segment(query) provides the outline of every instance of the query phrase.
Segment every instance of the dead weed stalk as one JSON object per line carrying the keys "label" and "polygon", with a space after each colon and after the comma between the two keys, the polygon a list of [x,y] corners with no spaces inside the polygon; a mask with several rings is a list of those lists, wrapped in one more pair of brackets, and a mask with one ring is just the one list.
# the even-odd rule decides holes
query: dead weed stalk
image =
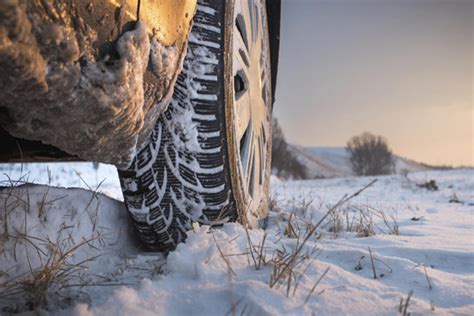
{"label": "dead weed stalk", "polygon": [[29,266],[29,271],[0,284],[0,299],[14,299],[20,297],[26,298],[26,304],[30,309],[34,309],[38,307],[46,307],[51,290],[58,292],[67,287],[74,279],[79,278],[78,272],[84,269],[86,263],[96,260],[99,256],[90,257],[77,263],[71,263],[67,261],[77,250],[97,238],[95,237],[85,240],[69,248],[63,248],[60,243],[55,243],[49,240],[41,240],[47,250],[41,248],[36,241],[34,242],[26,236],[22,237],[36,248],[40,257],[40,266],[33,269],[30,259],[27,254]]}

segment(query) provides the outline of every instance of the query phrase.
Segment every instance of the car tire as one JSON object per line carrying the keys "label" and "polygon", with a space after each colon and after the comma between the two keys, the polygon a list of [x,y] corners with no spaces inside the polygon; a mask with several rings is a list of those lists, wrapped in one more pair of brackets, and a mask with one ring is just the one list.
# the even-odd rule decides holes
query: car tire
{"label": "car tire", "polygon": [[183,241],[194,223],[214,225],[237,221],[249,227],[256,227],[267,213],[271,154],[271,83],[268,29],[264,1],[223,1],[199,0],[188,43],[188,49],[182,72],[178,77],[171,103],[158,120],[149,138],[138,151],[132,165],[126,170],[119,170],[124,199],[139,238],[148,249],[163,251],[173,250],[179,242]]}

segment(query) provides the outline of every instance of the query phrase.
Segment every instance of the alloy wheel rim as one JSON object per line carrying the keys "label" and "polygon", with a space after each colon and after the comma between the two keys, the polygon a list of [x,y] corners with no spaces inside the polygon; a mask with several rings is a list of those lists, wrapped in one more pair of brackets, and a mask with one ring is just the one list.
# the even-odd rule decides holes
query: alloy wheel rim
{"label": "alloy wheel rim", "polygon": [[231,63],[233,84],[232,102],[232,108],[234,120],[234,146],[236,147],[237,165],[246,211],[254,212],[259,208],[267,186],[265,182],[269,165],[269,144],[271,140],[270,127],[270,118],[271,96],[268,37],[267,30],[264,26],[266,22],[265,9],[263,1],[243,0],[236,0],[233,12],[232,53]]}

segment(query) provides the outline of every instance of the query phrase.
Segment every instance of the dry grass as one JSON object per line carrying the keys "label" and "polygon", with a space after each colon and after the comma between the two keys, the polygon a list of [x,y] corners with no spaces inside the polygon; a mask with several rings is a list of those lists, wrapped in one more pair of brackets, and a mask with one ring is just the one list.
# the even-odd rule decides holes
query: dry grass
{"label": "dry grass", "polygon": [[269,283],[270,288],[284,286],[286,287],[286,295],[289,296],[291,292],[294,294],[298,288],[300,276],[304,275],[305,270],[309,267],[308,259],[310,259],[316,250],[316,246],[310,251],[306,252],[302,252],[305,241],[298,239],[297,244],[293,251],[289,251],[286,249],[277,250],[270,263],[272,266],[272,270]]}
{"label": "dry grass", "polygon": [[[396,217],[392,214],[396,211],[394,209],[390,210],[391,215],[387,215],[387,212],[369,205],[367,205],[367,209],[375,216],[379,217],[383,221],[385,229],[385,232],[392,235],[400,235],[399,226]],[[381,231],[383,231],[382,228]]]}
{"label": "dry grass", "polygon": [[269,261],[267,259],[265,244],[267,236],[267,234],[264,234],[263,238],[260,244],[257,246],[254,245],[250,237],[250,235],[248,229],[246,229],[246,233],[248,245],[248,252],[245,254],[250,255],[254,264],[254,266],[256,270],[260,270],[261,267],[264,266],[268,265]]}
{"label": "dry grass", "polygon": [[399,305],[399,313],[404,316],[408,316],[412,315],[408,312],[408,309],[412,295],[413,295],[413,290],[411,290],[408,295],[406,299],[404,301],[403,296],[401,299]]}
{"label": "dry grass", "polygon": [[22,236],[23,240],[28,240],[29,244],[34,246],[40,255],[40,266],[34,268],[29,260],[29,255],[27,254],[29,265],[29,271],[4,282],[0,284],[0,299],[5,300],[21,298],[25,299],[27,307],[31,310],[40,307],[47,307],[49,294],[53,291],[57,293],[70,286],[71,283],[81,283],[81,277],[78,273],[85,268],[85,264],[95,260],[98,256],[92,257],[73,264],[68,261],[72,255],[80,248],[86,245],[96,238],[84,240],[78,244],[68,248],[64,248],[60,243],[55,243],[49,240],[34,238],[27,236]]}
{"label": "dry grass", "polygon": [[211,230],[213,238],[215,242],[216,246],[221,257],[226,264],[228,268],[228,271],[233,274],[231,275],[237,276],[237,275],[233,269],[229,260],[224,254],[217,241],[213,232]]}
{"label": "dry grass", "polygon": [[296,239],[298,238],[298,233],[297,235],[294,225],[293,227],[292,218],[294,213],[291,213],[284,231],[284,235],[289,238]]}
{"label": "dry grass", "polygon": [[[18,188],[21,184],[27,184],[23,177],[17,181],[9,181],[8,185],[0,191],[3,209],[0,215],[0,227],[3,231],[0,235],[0,255],[12,258],[15,265],[0,274],[0,302],[4,302],[3,311],[10,312],[21,312],[27,310],[33,310],[39,307],[47,310],[50,305],[72,296],[80,295],[80,289],[86,286],[97,285],[112,285],[96,283],[96,278],[86,273],[87,266],[102,254],[87,256],[81,249],[87,247],[90,253],[99,253],[97,244],[104,246],[107,233],[102,232],[107,228],[97,226],[97,214],[100,204],[98,200],[98,188],[92,192],[91,199],[83,211],[87,213],[93,227],[89,238],[77,238],[74,234],[76,224],[65,225],[66,219],[58,228],[55,240],[52,231],[35,236],[30,232],[37,230],[39,226],[47,229],[47,223],[53,215],[50,211],[56,202],[67,196],[53,197],[48,186],[34,197],[30,196],[29,186]],[[73,213],[67,211],[61,212],[65,217],[70,216],[69,221],[73,222],[78,214],[77,208]],[[92,199],[97,199],[96,207],[91,209]],[[78,252],[82,252],[76,257],[81,259],[72,259]],[[78,288],[79,291],[71,291],[70,288]],[[49,171],[47,176],[51,179]]]}
{"label": "dry grass", "polygon": [[[382,208],[367,204],[349,204],[352,199],[374,184],[378,180],[374,180],[361,189],[351,195],[346,195],[335,204],[328,207],[325,214],[315,225],[311,218],[314,212],[309,212],[310,208],[314,208],[314,198],[309,198],[300,203],[294,202],[293,209],[289,212],[283,210],[276,199],[271,200],[272,209],[278,221],[286,221],[286,226],[280,227],[282,236],[295,240],[295,246],[288,249],[284,247],[275,251],[273,256],[269,261],[265,255],[264,260],[272,269],[269,282],[271,288],[285,287],[287,296],[296,292],[303,276],[312,263],[309,261],[317,250],[315,245],[312,249],[306,244],[310,239],[317,240],[322,237],[320,229],[325,227],[336,238],[345,232],[355,233],[359,237],[368,237],[373,236],[377,233],[400,234],[394,210],[383,211]],[[260,267],[258,259],[263,257],[263,244],[254,245],[247,232],[249,247],[249,255],[252,259],[256,268]],[[382,264],[382,269],[387,269],[391,274],[392,268],[375,256],[371,249],[368,250],[374,279],[378,279],[376,264]],[[330,269],[326,269],[316,281],[307,296],[306,303],[314,293],[316,288]],[[319,208],[325,207],[321,200]],[[383,272],[380,277],[384,276]]]}
{"label": "dry grass", "polygon": [[[329,226],[328,231],[332,233],[332,238],[339,238],[342,233],[347,232],[354,233],[359,237],[370,237],[379,233],[395,235],[400,235],[399,226],[395,216],[393,215],[394,210],[389,211],[391,215],[387,215],[387,212],[371,205],[367,204],[358,205],[356,204],[352,204],[336,209],[331,212],[326,226]],[[376,225],[374,222],[374,218],[379,219],[383,225]]]}
{"label": "dry grass", "polygon": [[311,296],[314,292],[317,286],[329,271],[330,269],[330,267],[327,267],[325,271],[323,273],[318,279],[310,291],[308,295],[305,300],[305,305],[308,302]]}
{"label": "dry grass", "polygon": [[[276,251],[274,256],[269,263],[272,265],[272,272],[270,277],[269,286],[272,287],[286,286],[286,293],[287,298],[291,292],[295,293],[302,275],[305,273],[304,263],[313,255],[316,250],[316,246],[309,250],[304,251],[309,240],[313,237],[317,238],[317,230],[329,217],[329,220],[336,210],[340,208],[349,201],[374,184],[378,180],[374,180],[351,195],[344,195],[336,204],[332,206],[320,220],[314,225],[307,225],[306,233],[302,236],[300,229],[297,234],[291,221],[292,217],[291,214],[285,231],[285,235],[296,236],[296,246],[290,251],[284,248]],[[304,205],[306,210],[311,203]],[[314,287],[315,288],[320,281],[320,279]],[[321,277],[326,275],[327,271]],[[309,295],[315,290],[313,289]]]}
{"label": "dry grass", "polygon": [[[353,233],[358,237],[370,237],[380,233],[383,234],[400,235],[399,226],[395,215],[396,209],[387,209],[372,203],[347,203],[350,199],[342,203],[336,203],[336,205],[325,205],[324,200],[320,198],[319,205],[315,205],[315,198],[311,193],[301,198],[303,199],[298,202],[295,200],[285,207],[292,209],[284,211],[275,198],[271,199],[272,210],[276,215],[277,223],[283,221],[287,223],[282,229],[283,235],[292,239],[297,239],[302,235],[314,228],[313,217],[316,212],[309,212],[310,208],[322,210],[325,209],[327,218],[321,226],[330,233],[332,238],[339,238],[345,233]],[[367,187],[371,186],[377,180],[373,180]]]}
{"label": "dry grass", "polygon": [[429,290],[431,291],[433,287],[432,284],[430,276],[429,278],[428,272],[425,265],[423,265],[423,270],[424,268],[425,275],[428,285]]}
{"label": "dry grass", "polygon": [[369,254],[371,262],[372,272],[373,270],[373,278],[376,279],[377,279],[377,275],[374,261],[374,258],[370,247],[368,247]]}
{"label": "dry grass", "polygon": [[348,205],[332,211],[330,215],[329,220],[326,226],[329,226],[328,231],[332,233],[332,238],[339,238],[343,232],[348,232],[355,233],[359,237],[368,237],[376,235],[372,214],[363,211],[363,209],[355,205]]}

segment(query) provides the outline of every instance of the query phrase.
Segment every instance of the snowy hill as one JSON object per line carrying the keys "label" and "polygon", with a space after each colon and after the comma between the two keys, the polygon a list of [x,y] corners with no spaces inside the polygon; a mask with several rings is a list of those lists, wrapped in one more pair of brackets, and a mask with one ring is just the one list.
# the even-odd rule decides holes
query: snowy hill
{"label": "snowy hill", "polygon": [[[289,144],[289,150],[296,154],[296,158],[306,166],[310,178],[329,178],[338,177],[353,176],[354,174],[351,168],[348,154],[343,147],[305,147],[297,145]],[[431,169],[426,166],[402,157],[395,155],[395,169],[397,174],[407,172],[426,171]]]}

